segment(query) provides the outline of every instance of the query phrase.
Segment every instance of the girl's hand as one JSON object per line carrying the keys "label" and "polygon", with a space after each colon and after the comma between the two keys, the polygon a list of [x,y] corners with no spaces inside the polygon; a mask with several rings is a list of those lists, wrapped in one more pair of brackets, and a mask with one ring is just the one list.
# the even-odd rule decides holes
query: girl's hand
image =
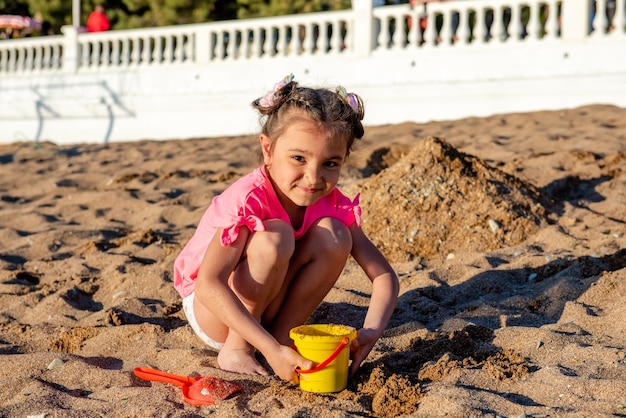
{"label": "girl's hand", "polygon": [[270,356],[265,356],[269,364],[278,377],[286,381],[297,384],[299,383],[299,378],[296,372],[296,367],[305,370],[315,367],[315,363],[302,357],[294,350],[290,347],[284,345],[280,345],[278,350],[272,352]]}
{"label": "girl's hand", "polygon": [[358,331],[356,339],[352,341],[350,349],[352,361],[349,372],[350,376],[354,375],[368,355],[374,346],[380,335],[375,330],[363,328]]}

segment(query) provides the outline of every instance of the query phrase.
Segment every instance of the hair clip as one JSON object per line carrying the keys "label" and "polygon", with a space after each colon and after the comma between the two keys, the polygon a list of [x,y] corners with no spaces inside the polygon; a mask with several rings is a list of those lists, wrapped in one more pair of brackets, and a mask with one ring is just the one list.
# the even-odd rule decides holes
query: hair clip
{"label": "hair clip", "polygon": [[276,92],[294,80],[294,74],[289,74],[277,83],[274,86],[273,90],[269,91],[266,95],[259,100],[259,104],[264,107],[272,107],[274,104],[275,96]]}
{"label": "hair clip", "polygon": [[340,98],[347,104],[356,112],[358,113],[359,103],[357,98],[355,94],[351,93],[347,93],[346,89],[341,86],[336,87],[336,91]]}

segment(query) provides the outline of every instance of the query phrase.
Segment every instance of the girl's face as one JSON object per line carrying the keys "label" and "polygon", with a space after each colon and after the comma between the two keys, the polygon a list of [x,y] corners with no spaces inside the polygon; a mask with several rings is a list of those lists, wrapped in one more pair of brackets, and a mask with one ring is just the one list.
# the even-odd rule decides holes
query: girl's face
{"label": "girl's face", "polygon": [[347,151],[347,146],[345,142],[330,138],[311,122],[303,120],[294,123],[276,140],[272,150],[270,138],[262,134],[260,138],[265,164],[277,194],[283,206],[288,212],[292,209],[309,206],[332,191],[337,184]]}

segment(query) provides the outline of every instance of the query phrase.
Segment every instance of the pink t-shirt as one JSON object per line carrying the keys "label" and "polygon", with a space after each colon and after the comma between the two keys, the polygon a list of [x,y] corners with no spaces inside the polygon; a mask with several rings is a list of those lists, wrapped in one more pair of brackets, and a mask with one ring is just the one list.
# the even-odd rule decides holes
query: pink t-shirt
{"label": "pink t-shirt", "polygon": [[[287,213],[281,204],[262,165],[249,174],[239,179],[222,193],[214,198],[202,217],[193,236],[175,260],[174,267],[174,286],[183,298],[189,295],[193,292],[198,271],[205,252],[217,229],[222,227],[221,244],[225,246],[231,244],[237,239],[240,227],[245,226],[251,231],[265,231],[263,220],[279,219],[291,224]],[[359,195],[352,201],[336,188],[331,193],[306,208],[304,219],[300,228],[294,231],[295,240],[300,239],[317,220],[324,217],[338,218],[347,226],[360,225],[361,209],[359,205]]]}

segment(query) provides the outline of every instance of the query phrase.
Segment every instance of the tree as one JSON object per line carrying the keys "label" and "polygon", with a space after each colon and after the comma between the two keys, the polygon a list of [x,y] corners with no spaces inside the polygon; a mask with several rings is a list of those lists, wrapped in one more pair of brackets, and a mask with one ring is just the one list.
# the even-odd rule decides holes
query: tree
{"label": "tree", "polygon": [[[81,24],[85,24],[87,17],[97,4],[103,5],[113,29],[126,29],[208,22],[212,21],[303,13],[345,9],[350,7],[350,0],[297,0],[293,1],[281,0],[147,0],[81,0]],[[5,13],[13,12],[17,14],[33,16],[39,12],[43,19],[50,23],[54,33],[59,33],[61,26],[72,24],[72,2],[67,0],[0,0],[0,9]]]}
{"label": "tree", "polygon": [[40,14],[42,20],[49,23],[53,32],[58,33],[62,25],[72,25],[72,1],[56,0],[23,0],[19,3],[23,3],[26,7],[23,15],[34,17],[36,14]]}
{"label": "tree", "polygon": [[274,16],[304,13],[348,9],[351,5],[351,0],[297,0],[293,1],[281,0],[237,0],[238,6],[238,18],[245,18]]}
{"label": "tree", "polygon": [[189,0],[113,0],[108,2],[107,9],[111,20],[115,28],[122,29],[144,27],[167,26],[172,25],[207,22],[207,21],[216,20],[212,13],[215,8],[215,0],[207,0],[200,2]]}
{"label": "tree", "polygon": [[0,0],[0,14],[14,15],[18,15],[23,16],[28,15],[29,12],[27,3],[23,1],[5,0]]}

